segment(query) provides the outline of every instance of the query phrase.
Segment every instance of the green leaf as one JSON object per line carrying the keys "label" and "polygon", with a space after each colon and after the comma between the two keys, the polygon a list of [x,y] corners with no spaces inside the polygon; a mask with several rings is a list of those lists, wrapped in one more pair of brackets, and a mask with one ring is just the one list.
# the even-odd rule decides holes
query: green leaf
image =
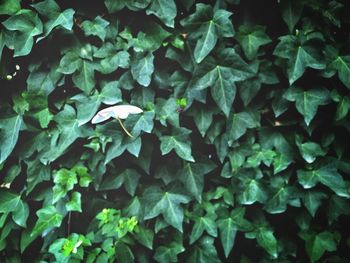
{"label": "green leaf", "polygon": [[154,71],[154,65],[153,63],[154,57],[152,53],[148,52],[145,56],[143,53],[135,53],[134,57],[132,58],[131,67],[131,73],[134,79],[141,85],[146,87],[150,85],[151,81],[151,77]]}
{"label": "green leaf", "polygon": [[350,206],[348,200],[348,199],[343,198],[333,194],[329,200],[329,204],[327,208],[327,210],[328,222],[331,223],[338,219],[340,215],[349,215],[350,213]]}
{"label": "green leaf", "polygon": [[321,205],[322,204],[322,200],[327,198],[327,196],[325,193],[316,191],[305,191],[302,197],[303,202],[308,211],[311,215],[313,217],[315,217],[315,215],[318,209]]}
{"label": "green leaf", "polygon": [[22,9],[2,23],[5,27],[7,29],[11,31],[16,31],[13,33],[15,41],[13,49],[15,50],[14,56],[24,56],[29,54],[33,46],[34,41],[33,37],[38,35],[43,32],[43,27],[42,23],[37,14],[30,10],[26,9]]}
{"label": "green leaf", "polygon": [[300,19],[303,9],[303,5],[301,2],[290,0],[282,0],[280,4],[282,15],[282,17],[284,21],[287,25],[290,33],[292,33],[295,26],[298,22]]}
{"label": "green leaf", "polygon": [[337,107],[337,109],[335,119],[337,121],[344,119],[347,115],[350,109],[350,98],[347,96],[342,96],[335,90],[334,89],[331,93],[332,100],[336,102],[338,102]]}
{"label": "green leaf", "polygon": [[236,36],[237,41],[239,42],[242,47],[246,57],[250,60],[253,60],[256,56],[258,52],[259,47],[263,45],[269,44],[272,40],[266,35],[265,31],[265,27],[257,25],[258,26],[251,27],[243,25],[239,27],[239,31]]}
{"label": "green leaf", "polygon": [[315,39],[301,40],[297,37],[293,35],[287,35],[279,38],[280,42],[276,47],[273,54],[285,60],[287,64],[287,69],[286,69],[290,86],[303,75],[305,71],[306,67],[320,70],[325,68],[324,56],[322,52],[323,48],[323,43],[319,39]]}
{"label": "green leaf", "polygon": [[188,113],[189,115],[193,117],[195,123],[202,137],[204,137],[208,129],[212,123],[213,117],[213,116],[216,112],[215,108],[210,108],[205,106],[201,107],[191,107],[189,112]]}
{"label": "green leaf", "polygon": [[81,60],[80,63],[79,71],[73,75],[73,82],[76,86],[87,94],[88,94],[92,91],[95,86],[96,83],[94,75],[94,70],[95,72],[96,67],[95,63],[89,62],[91,61]]}
{"label": "green leaf", "polygon": [[228,123],[228,136],[229,140],[234,141],[238,139],[246,133],[247,129],[255,128],[260,126],[260,116],[257,115],[253,112],[240,112],[238,113],[234,113],[230,119]]}
{"label": "green leaf", "polygon": [[175,240],[166,246],[162,245],[158,247],[157,248],[153,257],[156,261],[161,263],[174,262],[178,262],[178,254],[179,254],[185,251],[185,249],[182,243],[183,242],[179,240]]}
{"label": "green leaf", "polygon": [[174,20],[176,16],[177,12],[176,4],[175,4],[174,0],[152,0],[152,4],[148,7],[146,11],[147,15],[152,14],[153,14],[159,18],[165,25],[173,28],[174,26]]}
{"label": "green leaf", "polygon": [[214,238],[207,236],[205,236],[199,240],[194,247],[190,250],[190,254],[187,260],[185,261],[188,263],[199,263],[197,262],[204,263],[216,263],[221,262],[218,257],[216,249],[214,243]]}
{"label": "green leaf", "polygon": [[23,120],[21,115],[16,116],[4,119],[0,119],[0,164],[2,163],[9,157],[13,150],[18,140],[19,134],[20,129],[23,124]]}
{"label": "green leaf", "polygon": [[195,80],[192,89],[199,90],[211,87],[211,95],[216,103],[225,114],[227,117],[230,113],[232,105],[235,98],[236,90],[235,82],[245,80],[253,76],[254,73],[250,67],[235,53],[234,49],[227,48],[221,51],[218,56],[217,61],[210,57],[203,62],[199,71],[201,73],[198,77],[194,73]]}
{"label": "green leaf", "polygon": [[349,89],[350,89],[350,55],[345,55],[347,56],[339,56],[335,57],[333,61],[327,66],[331,69],[337,70],[336,71],[338,72],[338,76],[341,82]]}
{"label": "green leaf", "polygon": [[244,190],[238,197],[240,204],[248,205],[252,204],[256,202],[265,203],[266,199],[267,199],[267,195],[261,184],[258,180],[246,178],[247,179],[243,179],[242,187],[244,187]]}
{"label": "green leaf", "polygon": [[[9,190],[4,188],[0,188],[0,212],[3,213],[8,213],[16,210],[18,205],[19,206],[20,206],[21,200],[21,196]],[[20,210],[20,207],[18,207],[19,208]]]}
{"label": "green leaf", "polygon": [[297,143],[297,145],[302,156],[305,161],[309,163],[313,163],[316,159],[316,157],[321,156],[325,156],[325,155],[327,152],[323,150],[319,144],[312,142],[307,142],[303,143]]}
{"label": "green leaf", "polygon": [[143,198],[143,202],[145,206],[145,213],[144,220],[150,219],[156,217],[161,214],[163,215],[165,221],[172,226],[182,232],[183,214],[183,210],[180,204],[189,202],[190,198],[182,193],[170,191],[162,191],[159,187],[155,186],[151,186],[144,191]]}
{"label": "green leaf", "polygon": [[152,230],[145,228],[140,225],[136,226],[134,231],[133,234],[138,242],[148,248],[152,250],[153,248],[154,233]]}
{"label": "green leaf", "polygon": [[190,244],[192,244],[196,241],[203,235],[204,231],[205,231],[210,235],[214,237],[217,237],[217,226],[214,219],[208,216],[204,216],[206,217],[199,217],[195,219],[195,223],[192,229],[190,236]]}
{"label": "green leaf", "polygon": [[45,206],[37,211],[36,214],[38,218],[34,227],[32,231],[31,236],[36,236],[55,227],[60,227],[63,219],[63,216],[59,213],[58,212],[54,206]]}
{"label": "green leaf", "polygon": [[236,235],[237,231],[237,227],[234,220],[230,217],[227,218],[218,220],[217,223],[219,229],[220,235],[220,240],[224,250],[225,256],[227,259],[234,245]]}
{"label": "green leaf", "polygon": [[204,186],[204,175],[212,171],[215,167],[212,163],[195,163],[197,164],[186,163],[184,167],[180,170],[178,175],[180,180],[183,182],[185,188],[189,193],[195,197],[198,202],[201,202],[202,198],[202,194]]}
{"label": "green leaf", "polygon": [[314,187],[318,182],[328,187],[335,192],[338,196],[345,197],[350,197],[349,191],[347,190],[346,185],[341,175],[338,173],[336,168],[326,166],[316,170],[308,171],[298,170],[297,173],[299,183],[305,188],[303,189],[309,189]]}
{"label": "green leaf", "polygon": [[259,245],[267,251],[273,258],[277,258],[278,256],[278,244],[276,239],[272,230],[262,227],[263,228],[259,228],[256,238]]}
{"label": "green leaf", "polygon": [[178,156],[183,159],[192,162],[194,162],[194,158],[192,157],[191,150],[191,145],[189,140],[188,142],[188,136],[190,132],[191,131],[185,128],[177,128],[179,129],[174,129],[174,133],[171,135],[164,136],[160,137],[161,145],[160,143],[160,148],[162,155],[168,154],[170,151],[174,149]]}
{"label": "green leaf", "polygon": [[72,9],[67,9],[62,12],[61,12],[60,8],[57,3],[53,0],[47,0],[32,5],[38,12],[41,16],[45,17],[46,20],[44,24],[44,34],[37,39],[37,42],[42,39],[49,35],[53,29],[59,26],[68,30],[71,31],[73,26],[73,17],[75,13],[76,12]]}
{"label": "green leaf", "polygon": [[334,239],[335,239],[334,235],[327,231],[325,231],[318,234],[306,234],[302,235],[302,237],[305,241],[305,246],[306,250],[311,262],[315,262],[321,258],[326,251],[332,252],[336,250],[337,249],[337,245]]}
{"label": "green leaf", "polygon": [[86,20],[81,23],[81,27],[83,30],[86,36],[95,36],[99,37],[102,41],[104,41],[106,36],[106,28],[109,24],[109,22],[99,16],[98,16],[92,21]]}
{"label": "green leaf", "polygon": [[196,9],[195,13],[180,21],[181,25],[191,33],[193,32],[193,38],[197,39],[196,44],[194,51],[194,57],[197,63],[199,63],[212,51],[216,44],[219,37],[230,37],[234,36],[234,31],[232,23],[229,18],[232,13],[222,9],[219,9],[214,12],[211,6],[200,3],[196,5]]}
{"label": "green leaf", "polygon": [[2,0],[0,4],[0,15],[12,15],[14,14],[21,9],[21,5],[20,4],[21,0]]}
{"label": "green leaf", "polygon": [[12,212],[12,218],[15,223],[20,226],[25,228],[27,227],[26,223],[29,216],[29,208],[28,204],[20,200],[16,208],[17,209]]}
{"label": "green leaf", "polygon": [[311,121],[315,116],[317,112],[319,106],[328,104],[330,98],[330,94],[328,90],[322,87],[318,88],[314,88],[309,90],[303,90],[296,87],[292,87],[287,90],[283,96],[288,100],[295,102],[296,108],[300,114],[301,113],[304,117],[304,120],[307,125],[309,125]]}
{"label": "green leaf", "polygon": [[66,203],[66,207],[67,211],[73,211],[82,212],[81,205],[81,193],[77,192],[73,192],[70,201]]}

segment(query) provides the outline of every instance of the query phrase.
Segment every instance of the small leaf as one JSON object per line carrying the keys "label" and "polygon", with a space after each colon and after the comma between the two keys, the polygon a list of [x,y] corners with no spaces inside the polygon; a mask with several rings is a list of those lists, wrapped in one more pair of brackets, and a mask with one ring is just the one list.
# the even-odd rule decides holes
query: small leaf
{"label": "small leaf", "polygon": [[19,206],[17,205],[22,206],[22,202],[20,197],[21,196],[9,190],[4,188],[0,188],[0,212],[3,213],[8,213],[16,210],[17,208],[19,209],[21,208],[16,206]]}
{"label": "small leaf", "polygon": [[282,17],[284,21],[287,25],[290,33],[293,33],[293,29],[300,19],[303,9],[303,4],[297,1],[289,0],[282,0],[280,4],[280,6],[282,10]]}

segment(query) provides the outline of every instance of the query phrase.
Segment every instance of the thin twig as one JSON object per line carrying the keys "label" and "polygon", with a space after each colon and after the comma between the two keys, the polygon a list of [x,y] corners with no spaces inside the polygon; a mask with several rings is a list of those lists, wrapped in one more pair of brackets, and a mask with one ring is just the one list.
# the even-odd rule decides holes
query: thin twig
{"label": "thin twig", "polygon": [[122,122],[120,118],[117,117],[118,120],[122,128],[129,137],[133,138],[132,134],[126,129]]}

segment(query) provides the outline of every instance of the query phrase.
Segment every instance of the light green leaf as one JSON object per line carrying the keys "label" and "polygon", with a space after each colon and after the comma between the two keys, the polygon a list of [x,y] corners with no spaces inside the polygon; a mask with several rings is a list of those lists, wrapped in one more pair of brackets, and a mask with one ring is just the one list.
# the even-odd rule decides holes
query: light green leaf
{"label": "light green leaf", "polygon": [[131,73],[134,79],[141,85],[146,87],[150,85],[151,81],[151,77],[154,71],[154,66],[153,62],[154,58],[153,54],[149,52],[145,55],[142,53],[135,53],[131,63]]}
{"label": "light green leaf", "polygon": [[152,0],[152,1],[151,5],[147,8],[146,12],[149,16],[149,14],[153,14],[156,16],[161,20],[162,20],[165,25],[170,27],[174,27],[174,18],[176,17],[177,11],[176,5],[174,1],[175,0]]}
{"label": "light green leaf", "polygon": [[280,6],[282,10],[282,17],[284,21],[287,25],[290,33],[293,33],[293,29],[300,19],[303,9],[303,5],[302,3],[298,1],[288,0],[282,0],[280,4]]}
{"label": "light green leaf", "polygon": [[28,204],[21,200],[20,201],[16,208],[12,213],[12,218],[15,223],[20,226],[25,228],[27,227],[26,223],[29,216],[29,208]]}
{"label": "light green leaf", "polygon": [[246,57],[250,60],[253,60],[256,56],[258,52],[259,47],[263,45],[269,44],[272,40],[266,35],[265,31],[265,27],[257,25],[258,26],[251,27],[243,25],[239,27],[239,31],[236,36],[237,41],[239,42],[242,47]]}
{"label": "light green leaf", "polygon": [[184,216],[182,206],[181,208],[181,203],[188,203],[190,200],[190,198],[182,193],[170,191],[165,191],[165,192],[156,186],[151,186],[144,191],[143,198],[143,202],[145,206],[145,213],[144,220],[150,219],[156,217],[161,214],[163,215],[165,221],[172,226],[182,232],[182,225]]}
{"label": "light green leaf", "polygon": [[295,102],[296,108],[300,114],[301,113],[304,117],[304,120],[307,125],[309,125],[311,121],[315,116],[317,112],[318,107],[321,105],[327,105],[330,99],[330,94],[328,90],[322,87],[305,90],[295,87],[290,87],[283,96],[287,100]]}
{"label": "light green leaf", "polygon": [[191,131],[185,128],[179,128],[175,130],[173,131],[175,131],[172,135],[168,135],[160,137],[160,139],[161,143],[160,148],[162,155],[168,154],[170,151],[174,149],[178,156],[183,159],[192,162],[194,162],[194,158],[192,157],[191,150],[191,142],[188,140],[188,136],[190,132]]}
{"label": "light green leaf", "polygon": [[81,193],[77,192],[73,192],[70,201],[66,203],[66,207],[67,211],[73,211],[82,212],[81,205]]}
{"label": "light green leaf", "polygon": [[4,119],[0,119],[0,164],[4,162],[12,152],[18,140],[19,132],[23,123],[23,121],[22,116],[18,115],[16,116]]}
{"label": "light green leaf", "polygon": [[36,212],[38,219],[32,231],[31,236],[36,236],[55,227],[60,227],[62,220],[63,220],[63,216],[59,213],[58,212],[54,206],[45,206]]}

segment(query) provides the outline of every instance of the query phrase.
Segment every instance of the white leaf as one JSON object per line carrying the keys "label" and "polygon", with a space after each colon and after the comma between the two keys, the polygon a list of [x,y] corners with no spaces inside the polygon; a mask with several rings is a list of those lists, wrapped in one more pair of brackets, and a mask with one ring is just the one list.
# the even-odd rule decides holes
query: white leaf
{"label": "white leaf", "polygon": [[114,118],[125,119],[127,118],[129,114],[138,114],[143,112],[143,110],[135,106],[131,105],[119,105],[115,106],[109,107],[100,111],[95,115],[91,121],[94,124],[102,122],[112,117]]}

